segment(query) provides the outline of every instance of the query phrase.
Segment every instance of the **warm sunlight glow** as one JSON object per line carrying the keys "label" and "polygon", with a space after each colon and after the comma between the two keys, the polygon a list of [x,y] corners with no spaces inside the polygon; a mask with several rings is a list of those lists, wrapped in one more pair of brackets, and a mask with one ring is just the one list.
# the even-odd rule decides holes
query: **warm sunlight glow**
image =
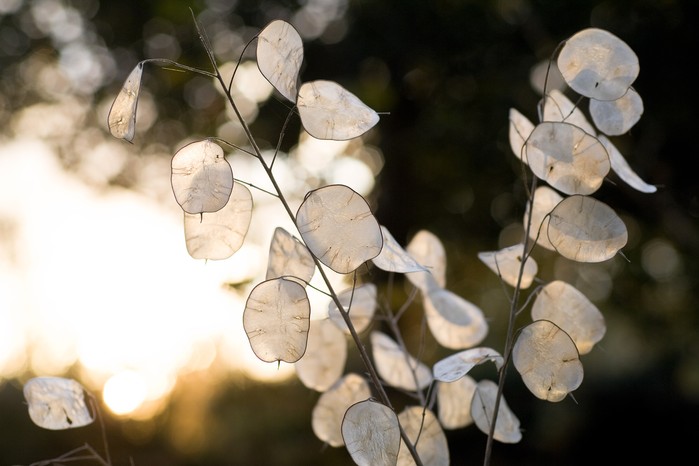
{"label": "warm sunlight glow", "polygon": [[232,62],[224,64],[220,67],[220,72],[224,77],[226,82],[229,82],[234,71],[237,72],[233,81],[233,90],[234,94],[242,96],[252,102],[259,103],[266,101],[271,95],[274,89],[271,85],[260,72],[255,61],[245,61],[236,68],[236,63]]}
{"label": "warm sunlight glow", "polygon": [[[182,231],[183,214],[173,199],[171,206],[132,191],[116,188],[97,190],[61,169],[50,146],[29,138],[0,146],[0,167],[6,180],[0,188],[0,239],[11,247],[0,249],[0,358],[0,377],[13,377],[26,368],[43,375],[59,375],[77,364],[91,384],[87,390],[104,390],[105,403],[118,415],[158,410],[174,387],[179,374],[209,369],[216,360],[225,363],[215,365],[262,380],[283,380],[294,374],[292,365],[269,365],[254,357],[241,324],[247,293],[247,281],[257,281],[256,272],[249,264],[265,263],[269,241],[265,235],[245,247],[238,256],[222,261],[195,260],[188,255]],[[99,165],[93,165],[90,179],[99,179]],[[236,284],[235,290],[225,284]]]}
{"label": "warm sunlight glow", "polygon": [[112,376],[105,384],[103,390],[103,397],[104,401],[111,411],[118,415],[125,415],[135,410],[145,401],[146,395],[146,386],[142,377],[134,371],[125,371]]}
{"label": "warm sunlight glow", "polygon": [[299,142],[291,154],[311,177],[326,178],[328,184],[345,184],[365,196],[372,191],[380,167],[371,167],[371,161],[380,166],[380,161],[374,160],[381,158],[380,154],[372,153],[373,148],[365,146],[357,140],[352,141],[352,145],[348,140],[341,141],[316,139],[302,131],[299,138]]}
{"label": "warm sunlight glow", "polygon": [[9,268],[2,263],[3,256],[0,252],[0,380],[3,376],[8,378],[18,375],[25,367],[24,350],[26,343],[24,331],[20,332],[14,331],[18,328],[23,329],[27,326],[22,315],[11,311],[18,305],[18,298],[15,291],[21,284],[20,280],[15,276]]}

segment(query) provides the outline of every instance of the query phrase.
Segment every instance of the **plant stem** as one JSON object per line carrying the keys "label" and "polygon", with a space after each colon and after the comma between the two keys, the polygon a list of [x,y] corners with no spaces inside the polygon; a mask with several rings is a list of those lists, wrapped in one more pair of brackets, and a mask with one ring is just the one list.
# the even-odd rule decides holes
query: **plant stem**
{"label": "plant stem", "polygon": [[533,175],[529,200],[530,205],[524,234],[522,260],[521,261],[517,281],[511,301],[506,337],[505,348],[503,352],[503,365],[500,370],[498,384],[498,388],[493,409],[493,414],[488,435],[484,457],[484,466],[489,466],[491,458],[494,439],[494,434],[504,387],[507,371],[511,362],[511,358],[512,348],[514,344],[515,323],[518,312],[518,303],[522,288],[521,286],[525,265],[529,255],[528,246],[529,248],[530,235],[533,212],[534,195],[538,181],[536,176]]}
{"label": "plant stem", "polygon": [[[332,285],[319,260],[315,255],[311,255],[329,291],[331,296],[346,324],[357,349],[383,404],[393,410],[394,409],[366,350],[350,319],[348,311],[344,309]],[[289,217],[295,223],[296,218],[274,176],[271,166],[266,163],[250,129],[240,112],[230,92],[228,92],[222,76],[214,62],[214,67],[216,71],[216,78],[224,90],[229,103],[234,111],[243,128],[247,138],[253,149],[255,157],[257,157],[271,182],[278,197]],[[399,423],[401,437],[416,463],[417,466],[423,466],[416,449]],[[214,60],[210,53],[210,58]]]}

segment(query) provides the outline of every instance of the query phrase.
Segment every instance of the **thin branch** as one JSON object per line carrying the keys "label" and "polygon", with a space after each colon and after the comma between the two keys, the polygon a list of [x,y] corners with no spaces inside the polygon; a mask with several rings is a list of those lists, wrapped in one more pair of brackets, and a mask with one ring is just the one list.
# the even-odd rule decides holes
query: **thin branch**
{"label": "thin branch", "polygon": [[527,298],[520,308],[517,312],[517,316],[518,315],[527,308],[530,302],[536,297],[543,287],[543,285],[538,285],[527,297]]}
{"label": "thin branch", "polygon": [[408,310],[410,306],[414,301],[418,294],[419,290],[415,287],[413,287],[408,297],[395,314],[396,321],[399,321],[402,317],[404,313]]}
{"label": "thin branch", "polygon": [[257,158],[257,154],[254,153],[250,151],[235,144],[229,142],[219,137],[210,137],[206,139],[216,141],[245,153],[252,156]]}
{"label": "thin branch", "polygon": [[106,463],[111,465],[111,460],[110,455],[109,448],[104,420],[98,405],[97,406],[97,401],[92,393],[89,393],[89,397],[94,410],[99,421],[105,453]]}
{"label": "thin branch", "polygon": [[281,145],[283,138],[285,135],[286,128],[290,121],[292,116],[296,114],[296,108],[294,105],[290,110],[281,129],[276,149],[272,160],[270,164],[270,169],[272,169],[274,165],[277,156],[280,150]]}
{"label": "thin branch", "polygon": [[239,67],[242,62],[244,53],[253,41],[257,39],[258,35],[256,35],[248,41],[242,50],[233,72],[227,88],[225,88],[227,93],[231,93],[233,81]]}
{"label": "thin branch", "polygon": [[235,181],[255,189],[274,197],[279,197],[277,193],[272,192],[253,184],[242,180],[237,178],[234,178]]}
{"label": "thin branch", "polygon": [[[107,462],[87,443],[83,445],[52,459],[39,461],[39,462],[32,463],[28,466],[49,466],[58,463],[64,463],[80,461],[94,460],[104,466],[110,466],[110,463]],[[86,451],[86,455],[82,453]]]}
{"label": "thin branch", "polygon": [[[347,311],[342,305],[320,261],[315,255],[311,255],[331,295],[333,301],[339,309],[340,313],[348,328],[363,363],[368,371],[373,384],[378,392],[381,400],[389,409],[394,409],[374,367],[368,353],[355,329]],[[246,121],[240,112],[230,92],[226,92],[227,99],[242,126],[247,138],[274,188],[282,205],[290,219],[296,224],[296,218],[287,201],[270,167],[264,159],[253,135]],[[210,46],[193,14],[193,20],[197,30],[215,71],[215,77],[219,82],[222,88],[226,90],[226,85],[221,74]],[[423,466],[414,446],[401,425],[399,424],[400,435],[417,465]]]}
{"label": "thin branch", "polygon": [[[181,64],[172,60],[161,58],[150,58],[142,61],[143,64],[150,62],[157,63],[161,63],[165,65],[172,66],[180,70],[188,71],[210,77],[215,77],[215,74],[208,71],[196,68]],[[176,69],[172,71],[177,71]]]}
{"label": "thin branch", "polygon": [[[415,387],[415,392],[422,406],[426,406],[426,399],[424,393],[419,387],[419,382],[416,370],[419,365],[419,361],[415,359],[416,363],[414,368],[411,362],[411,356],[406,345],[396,319],[395,318],[388,318],[387,322],[395,338],[397,343],[401,349],[407,366],[411,369],[411,373]],[[386,311],[390,317],[393,315],[389,307]]]}
{"label": "thin branch", "polygon": [[[524,275],[525,261],[521,260],[517,281],[511,301],[508,323],[505,346],[503,354],[503,364],[500,370],[497,393],[493,409],[493,416],[490,426],[486,446],[484,458],[484,466],[489,466],[492,455],[492,451],[494,439],[494,434],[500,405],[503,395],[504,383],[506,378],[506,374],[510,364],[512,348],[514,343],[515,329],[515,322],[518,311],[518,303],[522,288],[522,280]],[[523,249],[526,250],[529,245],[533,213],[533,207],[528,213],[523,243]],[[534,197],[538,180],[535,175],[532,179],[530,203],[533,205]]]}

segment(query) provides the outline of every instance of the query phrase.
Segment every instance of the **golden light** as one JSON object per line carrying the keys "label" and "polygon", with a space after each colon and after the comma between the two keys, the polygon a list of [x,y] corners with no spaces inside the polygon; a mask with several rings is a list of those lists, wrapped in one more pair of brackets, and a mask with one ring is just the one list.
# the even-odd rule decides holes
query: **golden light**
{"label": "golden light", "polygon": [[147,392],[146,385],[143,377],[133,371],[125,371],[114,375],[104,384],[103,392],[102,396],[105,403],[112,412],[118,415],[123,415],[131,413],[135,410],[145,401]]}
{"label": "golden light", "polygon": [[[188,255],[184,239],[182,211],[172,197],[168,148],[163,146],[129,145],[114,139],[96,121],[106,124],[111,98],[96,105],[96,116],[89,100],[70,90],[82,83],[88,88],[103,75],[89,66],[91,56],[101,52],[80,46],[63,50],[58,61],[40,54],[29,56],[23,69],[26,85],[37,89],[46,100],[15,111],[7,126],[9,137],[0,141],[0,168],[4,180],[0,187],[0,378],[20,377],[27,372],[39,375],[61,375],[75,369],[89,391],[102,392],[107,407],[116,414],[142,420],[163,410],[180,377],[193,372],[205,372],[213,377],[229,372],[264,382],[284,381],[295,375],[294,365],[264,363],[254,355],[242,325],[242,314],[250,288],[264,279],[270,238],[278,225],[299,236],[278,200],[261,190],[274,190],[257,160],[241,152],[228,154],[237,177],[263,189],[253,191],[255,209],[247,240],[236,254],[224,261],[198,261]],[[302,132],[298,148],[290,154],[276,158],[275,175],[294,211],[308,191],[322,182],[346,183],[364,195],[369,192],[382,163],[378,149],[345,142],[318,142]],[[239,66],[233,88],[249,124],[255,119],[259,104],[272,96],[272,88],[252,61]],[[150,93],[141,92],[136,132],[140,135],[159,118]],[[327,315],[328,297],[309,286],[308,293],[315,319]],[[130,190],[111,183],[124,172],[133,177]],[[49,35],[62,34],[55,21],[42,23]],[[335,287],[345,289],[344,277],[328,273]],[[317,273],[310,283],[323,290],[324,284]],[[68,73],[64,67],[75,64],[81,73]],[[221,68],[223,75],[232,73],[232,64]],[[274,155],[270,150],[262,155],[269,163]]]}
{"label": "golden light", "polygon": [[159,406],[158,400],[166,400],[181,373],[210,369],[214,360],[224,361],[223,368],[264,380],[283,380],[293,374],[293,367],[273,368],[253,357],[241,323],[246,291],[232,292],[223,285],[257,278],[250,275],[263,273],[268,245],[255,245],[254,239],[238,258],[222,261],[196,261],[187,254],[182,231],[182,212],[174,202],[169,207],[135,192],[121,189],[97,190],[60,168],[52,148],[39,140],[20,140],[0,146],[0,168],[9,180],[0,187],[0,215],[12,254],[0,254],[0,276],[4,277],[0,311],[0,340],[0,377],[11,377],[28,367],[39,375],[58,375],[77,365],[86,376],[88,390],[104,391],[105,402],[116,414],[135,414]]}

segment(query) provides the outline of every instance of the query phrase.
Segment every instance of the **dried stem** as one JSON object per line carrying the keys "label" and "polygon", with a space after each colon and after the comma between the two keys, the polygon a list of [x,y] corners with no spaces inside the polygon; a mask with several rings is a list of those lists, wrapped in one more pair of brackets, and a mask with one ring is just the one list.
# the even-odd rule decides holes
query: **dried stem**
{"label": "dried stem", "polygon": [[[272,166],[265,161],[252,133],[247,123],[240,112],[232,95],[221,74],[210,46],[197,22],[195,17],[194,22],[201,40],[205,48],[214,69],[214,74],[216,79],[225,91],[226,97],[242,127],[255,155],[265,171],[283,207],[292,221],[296,224],[296,218],[273,173]],[[367,370],[373,384],[379,395],[381,402],[394,411],[394,409],[365,347],[356,331],[347,311],[341,303],[337,294],[319,259],[313,254],[311,254],[317,269],[329,291],[331,297],[338,309],[350,332],[352,338],[358,350],[361,359]],[[399,422],[401,437],[417,465],[423,466],[415,447]]]}

